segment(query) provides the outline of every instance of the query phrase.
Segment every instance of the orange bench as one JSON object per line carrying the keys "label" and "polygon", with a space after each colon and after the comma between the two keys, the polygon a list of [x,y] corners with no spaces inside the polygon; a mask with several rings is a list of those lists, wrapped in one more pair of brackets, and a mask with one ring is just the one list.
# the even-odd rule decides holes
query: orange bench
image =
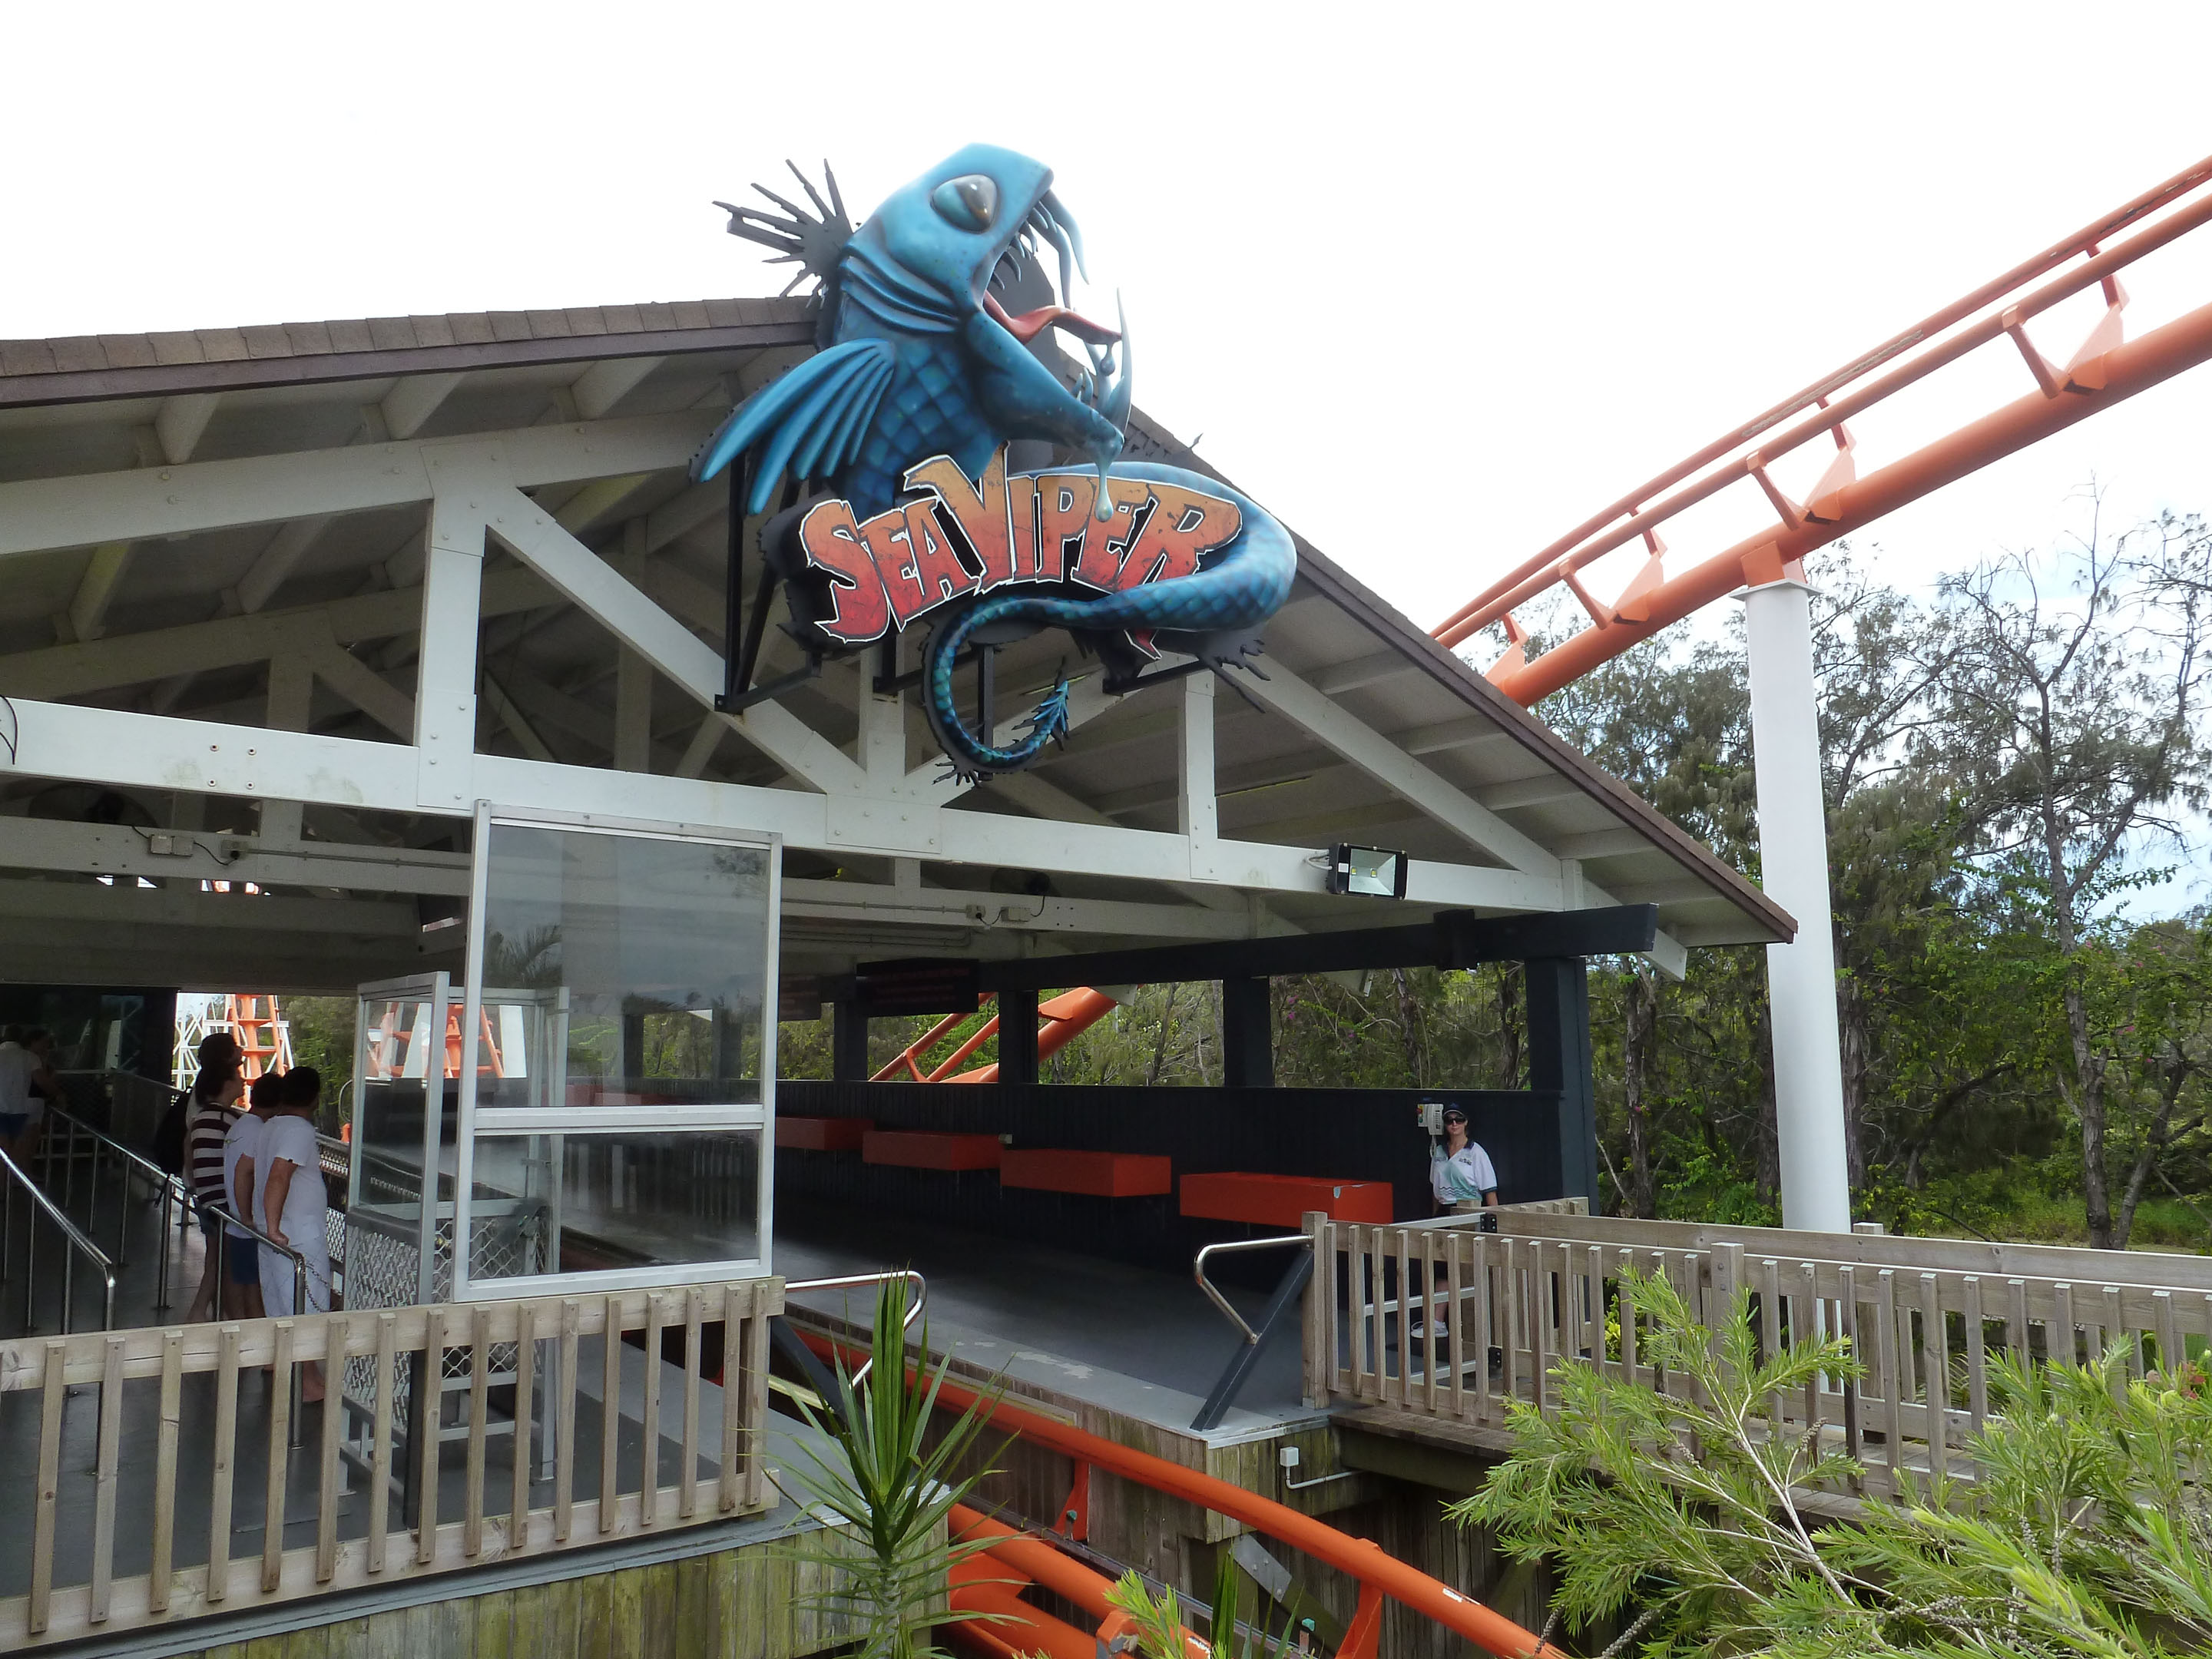
{"label": "orange bench", "polygon": [[863,1161],[866,1164],[949,1171],[997,1170],[1004,1150],[996,1134],[871,1130],[863,1134],[860,1143]]}
{"label": "orange bench", "polygon": [[779,1148],[825,1152],[849,1152],[861,1149],[865,1135],[874,1127],[872,1120],[859,1118],[777,1115],[775,1143]]}
{"label": "orange bench", "polygon": [[999,1166],[1002,1186],[1115,1198],[1170,1194],[1173,1190],[1171,1160],[1164,1156],[1059,1149],[1005,1150]]}
{"label": "orange bench", "polygon": [[1393,1220],[1394,1195],[1391,1183],[1242,1172],[1186,1173],[1181,1179],[1179,1211],[1184,1217],[1297,1228],[1306,1211],[1324,1211],[1334,1220],[1385,1225]]}

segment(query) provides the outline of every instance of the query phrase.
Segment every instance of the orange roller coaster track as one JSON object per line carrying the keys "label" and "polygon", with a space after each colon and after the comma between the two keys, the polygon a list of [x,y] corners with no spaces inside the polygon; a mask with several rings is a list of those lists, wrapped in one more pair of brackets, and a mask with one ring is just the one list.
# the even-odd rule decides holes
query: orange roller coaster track
{"label": "orange roller coaster track", "polygon": [[[1434,636],[1452,647],[1492,623],[1504,625],[1510,646],[1489,675],[1506,695],[1527,707],[1738,586],[1776,580],[1808,552],[2212,356],[2212,305],[2196,310],[2130,343],[2124,338],[2119,270],[2212,221],[2212,158],[2207,158],[1953,303],[1702,448],[1575,527],[1440,623]],[[2037,389],[1860,480],[1847,421],[1973,350],[2008,337]],[[1664,572],[1658,526],[1731,484],[1756,482],[1774,509],[1778,523],[1669,580]],[[2028,337],[2027,323],[2057,303],[2094,285],[2102,288],[2106,310],[2063,368],[2048,361]],[[1565,586],[1589,616],[1590,625],[1528,663],[1513,609],[1556,586]],[[1803,505],[1790,501],[1769,476],[1773,462],[1826,434],[1837,451]],[[1611,605],[1595,599],[1578,574],[1600,557],[1640,538],[1649,551],[1644,565]],[[2021,290],[2078,256],[2083,262],[2027,293]],[[2132,226],[2136,233],[2107,249],[2103,244]]]}
{"label": "orange roller coaster track", "polygon": [[[1790,574],[1808,552],[2212,357],[2212,304],[2195,310],[2131,342],[2125,339],[2119,270],[2212,221],[2212,157],[2208,157],[2045,249],[1702,447],[1577,526],[1435,627],[1434,637],[1454,647],[1487,625],[1502,625],[1509,645],[1487,674],[1502,692],[1527,708],[1678,621],[1739,589]],[[1855,441],[1845,422],[1976,349],[2008,337],[2036,390],[1859,479]],[[1759,484],[1778,522],[1670,579],[1658,527],[1726,488],[1747,481]],[[2094,286],[2101,289],[2106,311],[2063,368],[2051,363],[2028,337],[2027,324],[2056,305]],[[1529,662],[1516,607],[1563,585],[1588,614],[1590,624]],[[903,1069],[919,1081],[995,1082],[996,1066],[954,1074],[952,1068],[997,1029],[994,1019],[927,1074],[920,1060],[959,1024],[957,1018],[941,1024],[876,1076],[883,1081]],[[1041,1010],[1040,1054],[1054,1051],[1115,1006],[1093,991],[1071,994]],[[1770,475],[1773,463],[1825,435],[1835,451],[1803,504],[1790,500]],[[1608,554],[1641,539],[1646,560],[1611,605],[1593,597],[1580,573]]]}

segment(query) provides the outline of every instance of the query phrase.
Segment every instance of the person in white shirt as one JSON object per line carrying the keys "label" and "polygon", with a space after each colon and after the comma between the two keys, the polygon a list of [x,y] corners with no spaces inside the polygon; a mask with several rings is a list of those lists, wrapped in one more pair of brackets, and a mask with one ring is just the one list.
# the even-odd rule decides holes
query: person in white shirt
{"label": "person in white shirt", "polygon": [[[244,1221],[255,1217],[256,1168],[261,1141],[275,1105],[281,1079],[270,1072],[252,1084],[249,1109],[238,1115],[227,1130],[222,1145],[223,1192],[228,1195],[230,1213]],[[246,1311],[240,1317],[258,1318],[264,1316],[256,1239],[240,1226],[225,1222],[223,1246],[230,1283],[238,1288]]]}
{"label": "person in white shirt", "polygon": [[1469,1139],[1466,1111],[1455,1105],[1448,1105],[1442,1115],[1443,1140],[1431,1143],[1431,1179],[1433,1194],[1440,1212],[1464,1212],[1478,1208],[1499,1207],[1498,1180],[1493,1165],[1485,1149]]}
{"label": "person in white shirt", "polygon": [[0,1044],[0,1146],[26,1173],[39,1141],[47,1097],[58,1097],[60,1088],[50,1065],[52,1036],[40,1029],[24,1031],[11,1029]]}
{"label": "person in white shirt", "polygon": [[[284,1074],[273,1111],[256,1152],[255,1212],[263,1231],[276,1244],[297,1252],[305,1262],[304,1291],[308,1306],[295,1307],[295,1264],[291,1257],[270,1249],[259,1251],[263,1299],[269,1315],[279,1318],[330,1310],[331,1270],[325,1235],[326,1194],[313,1116],[320,1098],[321,1078],[317,1068],[301,1066]],[[325,1386],[320,1367],[313,1362],[303,1362],[302,1401],[323,1400]]]}

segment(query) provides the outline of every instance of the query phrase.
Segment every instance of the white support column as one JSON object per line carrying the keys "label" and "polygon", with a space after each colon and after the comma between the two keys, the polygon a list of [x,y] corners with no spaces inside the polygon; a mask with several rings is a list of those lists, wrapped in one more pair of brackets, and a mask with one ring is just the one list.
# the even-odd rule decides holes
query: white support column
{"label": "white support column", "polygon": [[1178,829],[1189,842],[1191,875],[1202,878],[1213,874],[1218,832],[1214,732],[1214,677],[1209,672],[1194,672],[1183,677],[1179,745],[1178,789]]}
{"label": "white support column", "polygon": [[[294,732],[307,732],[313,688],[313,673],[308,659],[303,655],[293,654],[273,658],[270,663],[265,722],[273,729]],[[297,845],[301,839],[302,806],[297,799],[270,799],[262,801],[259,812],[259,836],[264,843],[279,846]]]}
{"label": "white support column", "polygon": [[[627,643],[618,643],[613,757],[617,769],[636,773],[651,772],[653,674],[650,660]],[[632,585],[641,585],[645,573],[645,521],[635,517],[625,525],[618,568]]]}
{"label": "white support column", "polygon": [[859,671],[854,677],[857,729],[856,756],[866,778],[866,792],[887,799],[899,795],[907,785],[906,699],[902,691],[880,695],[875,690],[877,646],[866,650],[858,659]]}
{"label": "white support column", "polygon": [[1750,589],[1746,600],[1763,886],[1799,923],[1794,942],[1767,946],[1784,1225],[1802,1231],[1848,1232],[1850,1221],[1824,799],[1808,587],[1801,580],[1785,579]]}
{"label": "white support column", "polygon": [[484,531],[482,508],[463,490],[434,500],[427,536],[415,726],[419,801],[426,806],[448,811],[465,809],[472,801],[477,722],[477,665]]}

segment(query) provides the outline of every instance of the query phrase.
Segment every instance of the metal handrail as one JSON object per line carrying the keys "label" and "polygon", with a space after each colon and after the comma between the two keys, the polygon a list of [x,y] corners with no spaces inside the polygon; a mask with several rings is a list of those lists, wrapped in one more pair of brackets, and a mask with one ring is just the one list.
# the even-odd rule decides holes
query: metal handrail
{"label": "metal handrail", "polygon": [[[907,1308],[902,1324],[902,1332],[911,1330],[926,1304],[927,1295],[927,1281],[920,1272],[910,1268],[799,1281],[786,1281],[786,1297],[799,1292],[880,1285],[896,1279],[906,1279],[915,1291]],[[872,1353],[851,1376],[852,1384],[857,1388],[865,1381],[872,1365]]]}
{"label": "metal handrail", "polygon": [[1241,1332],[1248,1346],[1256,1346],[1261,1340],[1261,1334],[1254,1330],[1206,1275],[1206,1265],[1210,1255],[1288,1246],[1311,1246],[1313,1240],[1310,1235],[1303,1234],[1266,1238],[1217,1243],[1200,1248],[1194,1259],[1194,1276],[1197,1285]]}
{"label": "metal handrail", "polygon": [[[88,1195],[87,1230],[96,1227],[100,1146],[106,1146],[117,1153],[161,1192],[162,1214],[160,1233],[160,1264],[154,1308],[165,1310],[170,1305],[169,1287],[170,1243],[168,1224],[172,1202],[190,1202],[191,1192],[182,1177],[155,1164],[149,1158],[65,1109],[50,1106],[46,1116],[61,1120],[69,1126],[70,1146],[66,1156],[74,1164],[76,1136],[80,1132],[90,1136],[95,1144],[93,1183]],[[128,1192],[119,1207],[115,1261],[118,1265],[127,1265]]]}
{"label": "metal handrail", "polygon": [[[0,1150],[0,1170],[10,1182],[0,1182],[0,1238],[12,1238],[12,1183],[20,1183],[60,1229],[72,1252],[64,1257],[61,1334],[72,1334],[75,1252],[81,1252],[91,1257],[104,1280],[102,1331],[113,1328],[116,1266],[7,1152]],[[36,1217],[27,1231],[25,1328],[34,1328]],[[5,1252],[0,1248],[0,1277],[4,1277]]]}
{"label": "metal handrail", "polygon": [[[287,1245],[280,1243],[250,1221],[238,1217],[228,1205],[196,1198],[195,1201],[204,1212],[216,1216],[227,1224],[216,1229],[216,1267],[218,1299],[222,1284],[227,1283],[227,1250],[228,1227],[234,1225],[258,1241],[262,1247],[290,1257],[294,1265],[293,1315],[299,1318],[306,1310],[307,1272],[304,1255]],[[302,1443],[301,1369],[295,1365],[290,1370],[290,1445],[296,1447]],[[325,1388],[331,1387],[331,1379],[325,1376]]]}

